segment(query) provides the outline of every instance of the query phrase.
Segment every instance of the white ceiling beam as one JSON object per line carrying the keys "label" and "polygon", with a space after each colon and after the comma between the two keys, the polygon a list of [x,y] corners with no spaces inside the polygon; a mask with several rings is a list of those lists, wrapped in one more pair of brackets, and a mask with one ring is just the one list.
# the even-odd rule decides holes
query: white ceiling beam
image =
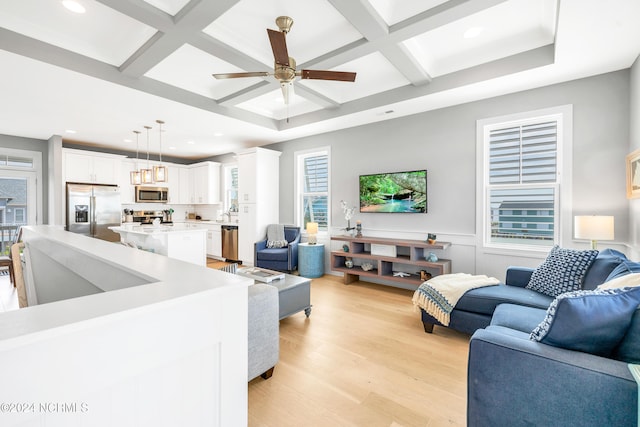
{"label": "white ceiling beam", "polygon": [[335,110],[321,110],[289,118],[288,122],[280,119],[278,126],[279,130],[284,130],[332,119],[351,114],[382,107],[386,108],[395,103],[406,101],[476,83],[553,64],[555,59],[555,45],[551,44],[542,47],[448,74],[434,78],[430,84],[417,87],[409,85],[345,103]]}
{"label": "white ceiling beam", "polygon": [[429,75],[402,44],[385,42],[389,37],[389,29],[386,23],[368,1],[364,0],[328,0],[369,42],[379,46],[380,53],[386,57],[394,67],[408,79],[412,84],[417,86],[428,83],[432,80]]}
{"label": "white ceiling beam", "polygon": [[199,36],[203,29],[240,0],[224,0],[210,1],[192,0],[173,17],[149,5],[141,0],[98,0],[107,6],[122,13],[126,14],[148,25],[153,26],[159,30],[160,34],[151,41],[146,43],[139,49],[120,67],[120,71],[134,77],[138,77],[143,75],[184,44]]}
{"label": "white ceiling beam", "polygon": [[260,115],[239,109],[232,109],[218,104],[215,100],[145,77],[131,77],[120,72],[117,67],[20,34],[0,27],[0,49],[93,77],[171,100],[180,103],[268,128],[277,129],[275,121]]}

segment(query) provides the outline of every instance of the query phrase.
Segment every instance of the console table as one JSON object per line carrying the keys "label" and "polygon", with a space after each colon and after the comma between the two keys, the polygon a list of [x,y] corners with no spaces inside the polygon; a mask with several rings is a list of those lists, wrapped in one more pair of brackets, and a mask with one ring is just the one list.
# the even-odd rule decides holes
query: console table
{"label": "console table", "polygon": [[[418,286],[424,281],[420,278],[419,270],[427,270],[432,276],[451,273],[451,259],[439,259],[433,263],[424,259],[433,250],[445,250],[452,244],[448,242],[439,242],[432,244],[418,240],[407,240],[387,238],[367,237],[332,236],[330,240],[343,242],[347,250],[337,250],[331,252],[331,262],[332,270],[344,273],[344,283],[346,284],[356,281],[361,277],[377,278],[400,283]],[[363,270],[361,266],[367,262],[371,263],[374,267],[368,271]],[[345,265],[346,259],[351,259],[354,265],[350,268]],[[408,274],[408,276],[402,276],[394,275],[394,271]],[[378,254],[377,250],[372,254],[372,244],[375,249],[382,249],[382,253]]]}

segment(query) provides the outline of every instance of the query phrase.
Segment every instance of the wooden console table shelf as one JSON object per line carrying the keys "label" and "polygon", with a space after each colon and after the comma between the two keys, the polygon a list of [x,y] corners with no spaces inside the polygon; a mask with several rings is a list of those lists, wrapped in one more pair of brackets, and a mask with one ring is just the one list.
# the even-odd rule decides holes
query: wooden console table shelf
{"label": "wooden console table shelf", "polygon": [[[331,236],[331,240],[346,242],[349,251],[339,250],[331,251],[331,270],[344,273],[344,283],[348,284],[358,280],[362,277],[376,278],[418,287],[423,281],[420,277],[419,270],[427,270],[432,276],[451,273],[451,259],[439,259],[435,262],[425,261],[425,255],[434,250],[446,250],[452,244],[448,242],[439,242],[432,244],[418,240],[408,240],[374,237]],[[371,244],[376,245],[384,245],[396,254],[371,254]],[[370,262],[373,266],[372,270],[366,271],[361,268],[362,262]],[[355,265],[351,268],[346,267],[345,263],[346,259],[353,259]],[[393,276],[393,272],[403,272],[411,275],[407,277]]]}

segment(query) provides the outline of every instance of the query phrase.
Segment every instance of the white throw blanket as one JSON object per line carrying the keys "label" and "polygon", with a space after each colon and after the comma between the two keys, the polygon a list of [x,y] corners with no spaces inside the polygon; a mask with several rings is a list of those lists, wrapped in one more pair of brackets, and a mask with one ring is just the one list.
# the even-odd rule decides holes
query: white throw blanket
{"label": "white throw blanket", "polygon": [[267,228],[267,248],[280,248],[288,246],[288,243],[285,237],[284,226],[283,224],[270,224]]}
{"label": "white throw blanket", "polygon": [[499,283],[498,279],[484,275],[474,275],[463,273],[456,273],[437,276],[421,284],[415,292],[412,300],[415,307],[424,309],[430,315],[436,319],[444,326],[449,326],[450,314],[460,298],[469,290],[485,286],[495,285]]}

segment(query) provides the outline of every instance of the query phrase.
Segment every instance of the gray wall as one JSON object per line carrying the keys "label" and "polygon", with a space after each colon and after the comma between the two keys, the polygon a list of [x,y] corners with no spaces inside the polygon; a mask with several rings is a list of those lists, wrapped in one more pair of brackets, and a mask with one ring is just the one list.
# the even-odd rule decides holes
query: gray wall
{"label": "gray wall", "polygon": [[[280,221],[286,223],[294,222],[293,156],[295,151],[331,145],[332,222],[335,227],[343,227],[345,222],[338,202],[343,199],[353,206],[358,204],[358,176],[362,174],[426,168],[428,172],[428,214],[356,214],[354,219],[361,219],[364,230],[380,235],[403,235],[416,232],[415,238],[425,238],[428,231],[454,242],[451,252],[455,271],[477,270],[481,273],[502,275],[504,264],[514,260],[491,260],[492,267],[475,265],[482,261],[469,246],[475,246],[476,196],[476,120],[568,104],[573,105],[573,211],[573,215],[595,213],[616,215],[616,241],[627,243],[629,234],[629,212],[625,192],[625,171],[621,165],[628,150],[630,70],[624,70],[602,75],[423,113],[387,121],[266,146],[282,152],[280,179]],[[537,260],[523,260],[524,264],[537,265]],[[563,242],[565,246],[579,246],[583,243]]]}
{"label": "gray wall", "polygon": [[[630,124],[629,153],[640,148],[640,55],[631,69]],[[640,198],[629,200],[630,230],[630,234],[631,254],[635,260],[640,259]]]}
{"label": "gray wall", "polygon": [[0,134],[0,147],[6,148],[19,149],[34,151],[40,151],[42,154],[42,176],[43,182],[38,184],[42,190],[43,198],[43,207],[42,211],[43,219],[42,223],[47,224],[48,222],[48,200],[49,202],[48,191],[49,182],[48,178],[49,174],[48,161],[48,141],[44,140],[6,135]]}

